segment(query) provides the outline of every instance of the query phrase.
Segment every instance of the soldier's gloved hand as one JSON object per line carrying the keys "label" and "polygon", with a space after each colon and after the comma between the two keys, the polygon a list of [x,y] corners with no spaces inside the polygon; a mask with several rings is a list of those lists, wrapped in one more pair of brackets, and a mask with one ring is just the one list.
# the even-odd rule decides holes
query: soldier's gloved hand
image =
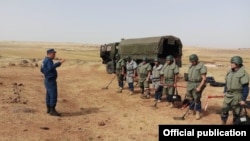
{"label": "soldier's gloved hand", "polygon": [[246,105],[246,102],[242,100],[238,103],[243,106],[244,105]]}
{"label": "soldier's gloved hand", "polygon": [[200,86],[199,88],[198,86],[196,89],[196,92],[200,92],[201,90]]}

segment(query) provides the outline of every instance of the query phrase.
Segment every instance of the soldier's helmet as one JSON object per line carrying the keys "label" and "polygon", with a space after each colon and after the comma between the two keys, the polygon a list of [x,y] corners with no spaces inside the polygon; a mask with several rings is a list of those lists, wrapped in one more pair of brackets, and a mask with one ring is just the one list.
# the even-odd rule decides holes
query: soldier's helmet
{"label": "soldier's helmet", "polygon": [[166,61],[173,61],[173,59],[174,59],[172,55],[168,55],[166,58]]}
{"label": "soldier's helmet", "polygon": [[147,62],[148,61],[147,57],[143,57],[142,60],[143,61]]}
{"label": "soldier's helmet", "polygon": [[195,54],[193,54],[189,56],[190,63],[191,62],[198,61],[199,59],[197,55]]}
{"label": "soldier's helmet", "polygon": [[131,56],[126,56],[126,60],[131,61],[132,57],[131,59]]}
{"label": "soldier's helmet", "polygon": [[154,61],[155,62],[159,62],[159,58],[155,58]]}
{"label": "soldier's helmet", "polygon": [[231,58],[231,63],[236,63],[234,64],[240,65],[244,62],[243,61],[242,57],[238,56],[235,56]]}

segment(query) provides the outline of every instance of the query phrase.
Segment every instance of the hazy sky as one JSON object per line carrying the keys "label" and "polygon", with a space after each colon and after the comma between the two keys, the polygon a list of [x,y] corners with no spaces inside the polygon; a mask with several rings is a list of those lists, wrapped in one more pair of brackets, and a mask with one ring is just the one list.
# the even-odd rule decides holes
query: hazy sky
{"label": "hazy sky", "polygon": [[0,41],[38,41],[61,42],[94,43],[100,44],[118,41],[122,38],[135,38],[166,35],[173,35],[180,38],[184,46],[215,47],[245,48],[250,47],[250,0],[122,0],[33,0],[0,0]]}

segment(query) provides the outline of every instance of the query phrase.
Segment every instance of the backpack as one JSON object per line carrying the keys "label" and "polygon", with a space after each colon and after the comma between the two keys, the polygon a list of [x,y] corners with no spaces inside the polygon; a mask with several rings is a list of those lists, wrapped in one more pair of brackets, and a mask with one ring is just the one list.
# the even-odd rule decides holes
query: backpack
{"label": "backpack", "polygon": [[172,101],[175,108],[180,108],[182,105],[182,99],[180,95],[178,93],[177,88],[175,88],[175,93],[172,97]]}

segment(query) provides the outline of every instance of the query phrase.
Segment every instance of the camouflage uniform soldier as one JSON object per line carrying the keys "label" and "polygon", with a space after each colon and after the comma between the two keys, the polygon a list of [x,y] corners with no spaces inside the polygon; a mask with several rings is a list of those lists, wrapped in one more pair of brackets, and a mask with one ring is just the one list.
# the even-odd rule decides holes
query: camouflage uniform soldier
{"label": "camouflage uniform soldier", "polygon": [[163,67],[163,68],[160,73],[162,77],[161,78],[161,82],[164,86],[163,90],[163,94],[166,94],[166,100],[168,103],[167,107],[168,106],[173,107],[173,95],[175,91],[175,87],[177,84],[177,77],[179,73],[179,68],[174,61],[174,59],[172,55],[168,55],[166,58],[166,62]]}
{"label": "camouflage uniform soldier", "polygon": [[129,56],[127,56],[126,59],[127,60],[126,65],[126,80],[128,84],[129,90],[129,94],[131,94],[131,96],[134,92],[134,79],[136,75],[137,63]]}
{"label": "camouflage uniform soldier", "polygon": [[155,101],[156,99],[159,103],[161,101],[162,93],[161,91],[158,91],[159,85],[160,87],[161,78],[160,73],[163,67],[162,63],[161,65],[158,58],[155,58],[155,64],[153,68],[152,75],[151,77],[152,81],[153,88],[155,92]]}
{"label": "camouflage uniform soldier", "polygon": [[248,97],[249,89],[249,75],[246,71],[242,63],[243,63],[243,59],[239,56],[235,56],[231,58],[231,68],[227,74],[225,78],[226,83],[224,92],[225,94],[223,103],[222,107],[222,111],[221,116],[222,124],[226,124],[228,117],[229,113],[229,109],[233,111],[233,123],[235,123],[236,119],[240,116],[241,110],[241,105],[245,105],[246,98]]}
{"label": "camouflage uniform soldier", "polygon": [[[152,69],[152,67],[148,62],[147,58],[145,57],[143,57],[142,61],[143,62],[139,64],[138,69],[139,85],[141,90],[142,98],[150,98],[150,94],[149,83],[150,78]],[[146,90],[147,94],[145,96],[144,94],[144,90]]]}
{"label": "camouflage uniform soldier", "polygon": [[124,86],[123,80],[124,82],[125,67],[125,63],[124,59],[121,58],[119,54],[116,54],[116,62],[117,60],[116,65],[116,72],[118,83],[119,89],[118,87],[117,93],[121,93]]}
{"label": "camouflage uniform soldier", "polygon": [[201,102],[200,98],[201,100],[202,93],[206,86],[206,79],[207,69],[205,65],[203,63],[199,62],[198,56],[195,54],[193,54],[189,56],[189,61],[190,59],[191,64],[188,70],[188,74],[187,89],[187,98],[190,99],[190,103],[189,107],[193,114],[196,114],[196,120],[199,120],[201,117],[201,109],[202,111]]}

